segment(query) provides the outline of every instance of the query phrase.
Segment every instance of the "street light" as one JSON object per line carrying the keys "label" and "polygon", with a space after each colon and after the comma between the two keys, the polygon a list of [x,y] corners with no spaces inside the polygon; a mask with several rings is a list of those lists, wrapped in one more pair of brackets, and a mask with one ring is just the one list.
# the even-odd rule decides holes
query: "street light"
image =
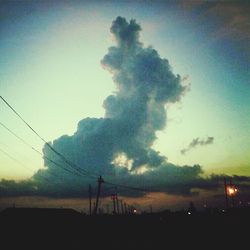
{"label": "street light", "polygon": [[238,189],[233,185],[228,185],[227,188],[227,192],[229,196],[233,196],[237,194],[236,193],[238,192]]}
{"label": "street light", "polygon": [[230,183],[231,184],[227,185],[227,192],[230,197],[231,197],[232,201],[232,206],[235,207],[235,205],[234,198],[238,191],[238,190],[235,185],[234,185]]}
{"label": "street light", "polygon": [[232,206],[233,208],[235,204],[234,203],[234,198],[236,195],[238,191],[238,190],[234,184],[232,182],[232,177],[230,178],[230,182],[228,183],[227,184],[226,177],[224,177],[224,189],[226,201],[226,209],[228,209],[228,196],[230,196],[232,201]]}

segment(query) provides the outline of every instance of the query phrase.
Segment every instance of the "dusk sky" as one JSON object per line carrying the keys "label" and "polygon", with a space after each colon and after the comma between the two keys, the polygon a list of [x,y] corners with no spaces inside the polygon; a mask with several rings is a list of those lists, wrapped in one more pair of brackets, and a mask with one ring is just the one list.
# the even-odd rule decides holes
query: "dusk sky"
{"label": "dusk sky", "polygon": [[[109,182],[158,191],[147,194],[134,191],[120,190],[121,194],[134,202],[148,205],[152,199],[157,200],[158,207],[164,206],[165,201],[171,203],[174,208],[178,200],[188,202],[193,195],[197,200],[220,193],[221,175],[234,175],[239,184],[249,190],[250,176],[250,78],[249,72],[250,60],[250,4],[245,1],[93,1],[0,1],[0,95],[54,148],[82,170],[96,176],[101,175]],[[43,205],[55,197],[68,206],[79,207],[78,199],[87,195],[88,184],[96,185],[96,180],[74,175],[63,170],[69,166],[64,162],[18,118],[4,102],[0,100],[0,170],[1,204],[8,204],[8,199],[20,201],[21,197],[31,198],[43,196]],[[43,154],[38,154],[8,131],[6,127]],[[148,195],[148,203],[142,198]]]}

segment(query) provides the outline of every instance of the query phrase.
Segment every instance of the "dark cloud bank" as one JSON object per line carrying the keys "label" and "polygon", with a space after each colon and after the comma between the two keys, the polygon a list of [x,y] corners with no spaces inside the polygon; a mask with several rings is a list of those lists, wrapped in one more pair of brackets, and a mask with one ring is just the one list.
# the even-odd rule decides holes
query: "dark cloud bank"
{"label": "dark cloud bank", "polygon": [[[107,53],[101,61],[103,68],[110,71],[117,89],[116,93],[109,96],[104,100],[103,105],[105,112],[104,118],[87,118],[79,121],[76,132],[72,136],[64,135],[50,143],[54,148],[72,162],[91,173],[102,175],[106,181],[157,191],[186,195],[192,194],[192,188],[218,188],[221,178],[214,176],[207,178],[201,177],[202,171],[200,165],[188,166],[177,166],[168,162],[166,158],[151,147],[156,139],[156,132],[162,130],[166,125],[166,104],[178,102],[188,89],[182,83],[181,76],[173,74],[167,59],[162,59],[154,48],[150,47],[145,48],[139,40],[140,25],[134,20],[127,22],[125,18],[117,17],[110,29],[116,40],[116,46],[110,47]],[[96,179],[80,176],[72,175],[47,159],[51,159],[66,168],[70,167],[46,145],[43,148],[45,168],[38,171],[31,179],[17,183],[13,181],[1,180],[0,185],[0,192],[2,196],[34,195],[44,195],[54,197],[83,197],[88,195],[88,184],[97,187]],[[146,192],[118,188],[120,194],[131,196],[141,196]],[[197,138],[189,147],[211,143],[213,139],[212,137],[206,141],[201,141]],[[113,190],[107,185],[103,185],[103,195],[108,195]]]}

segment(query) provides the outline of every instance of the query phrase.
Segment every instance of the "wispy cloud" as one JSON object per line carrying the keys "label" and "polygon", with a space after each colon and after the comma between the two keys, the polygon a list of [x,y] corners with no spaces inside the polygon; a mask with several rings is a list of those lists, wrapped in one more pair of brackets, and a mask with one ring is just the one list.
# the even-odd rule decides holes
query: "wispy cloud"
{"label": "wispy cloud", "polygon": [[199,137],[197,137],[192,140],[188,146],[180,151],[183,155],[185,154],[192,149],[198,146],[203,146],[211,144],[213,144],[214,140],[214,137],[207,137],[207,139],[199,139]]}

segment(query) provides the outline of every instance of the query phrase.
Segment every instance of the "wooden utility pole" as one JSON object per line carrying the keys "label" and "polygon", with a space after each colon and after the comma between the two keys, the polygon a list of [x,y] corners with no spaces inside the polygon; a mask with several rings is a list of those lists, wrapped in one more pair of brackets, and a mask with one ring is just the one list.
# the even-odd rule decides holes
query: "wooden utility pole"
{"label": "wooden utility pole", "polygon": [[116,214],[116,196],[114,193],[111,197],[111,198],[113,201],[113,213]]}
{"label": "wooden utility pole", "polygon": [[153,212],[152,205],[150,205],[150,212],[152,215]]}
{"label": "wooden utility pole", "polygon": [[128,214],[132,213],[131,212],[131,206],[129,205],[127,205]]}
{"label": "wooden utility pole", "polygon": [[92,191],[90,183],[89,185],[89,213],[90,217],[92,213]]}
{"label": "wooden utility pole", "polygon": [[121,213],[124,214],[124,211],[123,200],[120,200],[121,209]]}
{"label": "wooden utility pole", "polygon": [[227,188],[226,177],[224,177],[224,189],[225,193],[226,207],[227,211],[228,209],[228,195],[227,191],[228,193]]}
{"label": "wooden utility pole", "polygon": [[102,213],[102,209],[100,208],[98,208],[98,212],[99,210],[98,214],[101,215]]}
{"label": "wooden utility pole", "polygon": [[124,206],[125,214],[127,214],[128,213],[127,206],[126,202],[124,202]]}
{"label": "wooden utility pole", "polygon": [[116,193],[116,199],[117,213],[119,214],[120,213],[119,204],[118,195]]}
{"label": "wooden utility pole", "polygon": [[107,204],[106,207],[106,213],[109,214],[109,204]]}
{"label": "wooden utility pole", "polygon": [[130,213],[133,214],[133,211],[134,209],[132,205],[130,207]]}
{"label": "wooden utility pole", "polygon": [[[234,195],[236,193],[233,193],[232,195],[231,193],[232,207],[234,208],[235,207],[234,200]],[[230,177],[230,188],[234,188],[232,181],[232,177]]]}
{"label": "wooden utility pole", "polygon": [[101,176],[99,177],[97,183],[98,181],[98,187],[95,206],[94,212],[94,215],[96,215],[98,210],[99,196],[100,198],[101,185],[104,181],[102,177]]}

